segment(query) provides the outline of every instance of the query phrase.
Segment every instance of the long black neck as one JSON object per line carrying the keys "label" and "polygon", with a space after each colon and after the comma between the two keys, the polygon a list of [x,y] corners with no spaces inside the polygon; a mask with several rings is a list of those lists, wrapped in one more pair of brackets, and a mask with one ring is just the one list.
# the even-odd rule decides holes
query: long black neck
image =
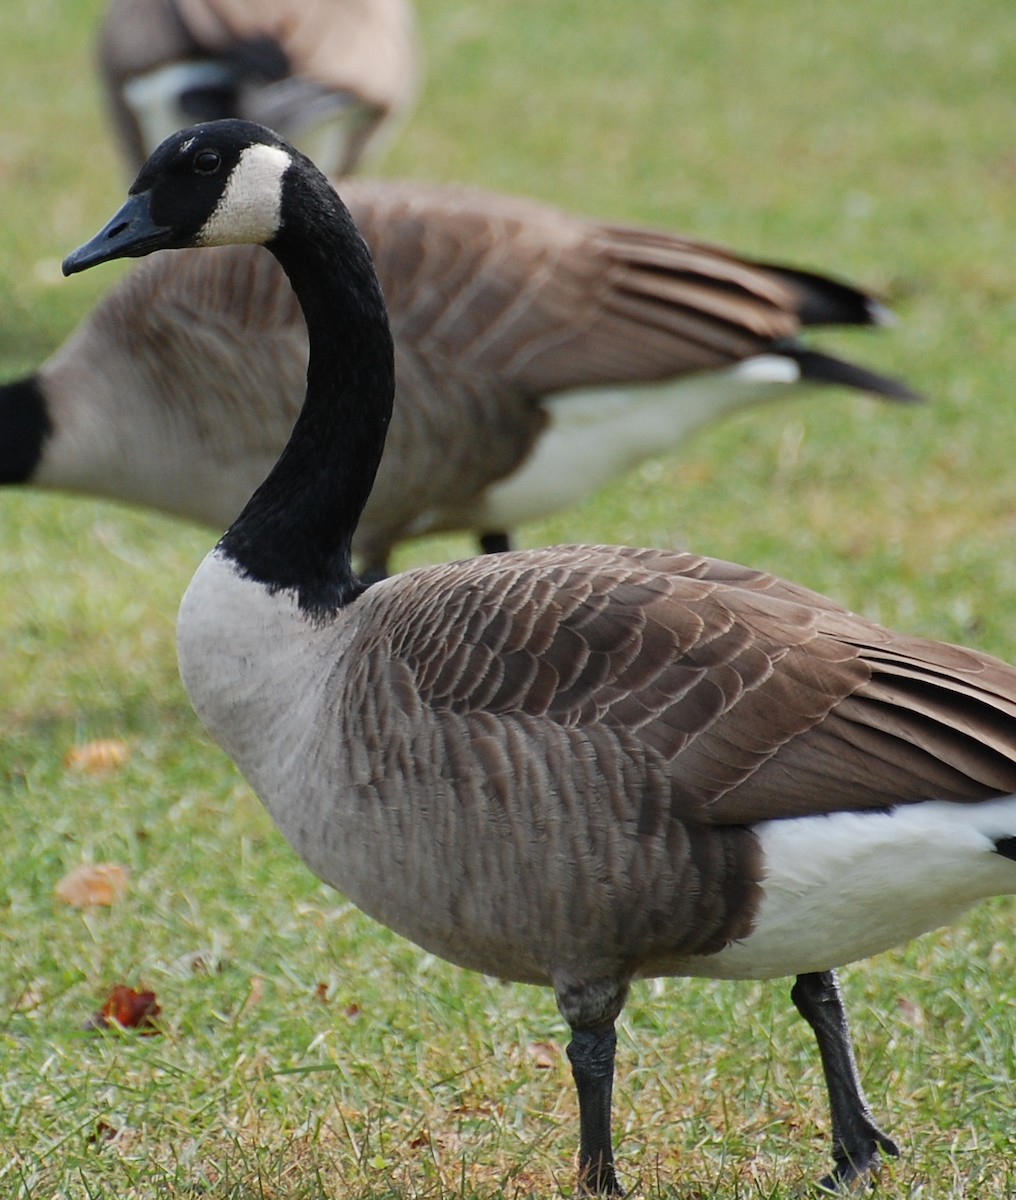
{"label": "long black neck", "polygon": [[275,467],[219,543],[248,576],[276,589],[295,588],[301,607],[324,617],[357,597],[364,589],[351,567],[351,538],[375,478],[392,409],[394,386],[393,347],[383,300],[366,246],[331,186],[304,160],[284,176],[283,227],[269,247],[289,277],[308,325],[310,352],[305,403],[289,441]]}

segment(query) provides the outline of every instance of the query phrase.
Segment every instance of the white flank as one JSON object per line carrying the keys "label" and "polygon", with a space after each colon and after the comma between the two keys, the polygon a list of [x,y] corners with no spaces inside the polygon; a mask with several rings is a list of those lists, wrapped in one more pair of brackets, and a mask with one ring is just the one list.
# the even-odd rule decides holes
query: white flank
{"label": "white flank", "polygon": [[784,355],[774,354],[752,356],[731,369],[730,374],[739,379],[759,384],[776,383],[791,385],[799,382],[801,378],[800,366],[797,361]]}
{"label": "white flank", "polygon": [[[644,461],[671,452],[702,427],[728,413],[787,395],[787,387],[798,381],[797,363],[773,354],[749,359],[730,370],[703,373],[675,381],[626,389],[599,389],[562,393],[543,402],[550,419],[533,452],[514,474],[489,489],[473,518],[476,527],[508,527],[539,518],[574,503]],[[416,524],[414,534],[442,524],[441,514],[435,513]]]}
{"label": "white flank", "polygon": [[226,187],[215,209],[198,234],[195,244],[207,246],[250,243],[263,245],[275,236],[281,225],[282,179],[292,161],[288,153],[280,148],[259,143],[246,147],[229,176]]}
{"label": "white flank", "polygon": [[889,812],[846,813],[766,823],[757,827],[765,858],[764,900],[752,934],[712,958],[695,960],[688,973],[721,978],[771,978],[829,969],[871,956],[952,922],[973,904],[990,896],[1016,892],[1016,863],[994,851],[994,838],[1016,836],[1016,795],[1004,799],[968,804],[930,802],[901,806]]}

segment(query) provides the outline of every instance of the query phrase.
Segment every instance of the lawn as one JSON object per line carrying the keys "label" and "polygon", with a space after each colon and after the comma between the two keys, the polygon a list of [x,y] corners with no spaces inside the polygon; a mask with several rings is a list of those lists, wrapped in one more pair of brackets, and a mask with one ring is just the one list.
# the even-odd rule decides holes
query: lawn
{"label": "lawn", "polygon": [[[577,1122],[560,1021],[551,994],[462,974],[370,923],[295,861],[230,763],[201,733],[177,679],[173,646],[174,607],[213,533],[163,518],[80,499],[11,492],[0,497],[0,832],[0,1195],[18,1200],[117,1200],[477,1197],[571,1194]],[[906,5],[680,0],[420,0],[427,77],[421,105],[380,168],[385,174],[467,182],[534,195],[580,212],[680,229],[757,255],[836,273],[877,290],[901,321],[882,333],[824,336],[821,344],[908,380],[929,398],[924,408],[894,408],[830,391],[743,415],[706,431],[682,456],[653,463],[575,510],[523,531],[525,545],[580,539],[684,546],[780,572],[904,630],[968,643],[1015,661],[1016,404],[1012,227],[1016,214],[1012,103],[1016,45],[1011,17],[996,0],[918,0]],[[790,1007],[787,983],[751,986],[676,980],[638,986],[621,1023],[615,1124],[622,1180],[646,1196],[787,1198],[828,1169],[827,1111],[813,1041]],[[886,1196],[995,1198],[1015,1195],[1013,901],[985,904],[960,925],[842,973],[863,1077],[876,1114],[904,1154],[883,1176]],[[119,205],[126,184],[106,131],[90,56],[100,0],[11,0],[0,9],[0,376],[31,369],[66,335],[122,268],[62,280],[58,263]],[[98,1033],[85,1027],[115,983],[156,992],[161,1033]],[[63,875],[89,861],[126,867],[127,893],[111,907],[72,908],[54,897]],[[402,566],[468,553],[466,540],[422,542],[400,552]]]}

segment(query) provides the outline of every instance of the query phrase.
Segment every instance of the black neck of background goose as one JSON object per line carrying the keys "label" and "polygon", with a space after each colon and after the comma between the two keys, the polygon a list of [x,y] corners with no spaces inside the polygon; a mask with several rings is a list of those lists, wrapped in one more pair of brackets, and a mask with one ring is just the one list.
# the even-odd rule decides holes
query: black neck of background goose
{"label": "black neck of background goose", "polygon": [[218,545],[251,577],[274,589],[295,589],[302,609],[324,617],[353,600],[365,589],[351,567],[351,539],[376,474],[392,409],[394,389],[393,347],[384,303],[368,251],[349,214],[322,176],[300,156],[284,178],[281,231],[268,246],[287,274],[305,315],[310,345],[306,400],[290,439],[277,464]]}
{"label": "black neck of background goose", "polygon": [[0,485],[29,483],[38,465],[45,441],[53,431],[43,391],[34,375],[0,386]]}

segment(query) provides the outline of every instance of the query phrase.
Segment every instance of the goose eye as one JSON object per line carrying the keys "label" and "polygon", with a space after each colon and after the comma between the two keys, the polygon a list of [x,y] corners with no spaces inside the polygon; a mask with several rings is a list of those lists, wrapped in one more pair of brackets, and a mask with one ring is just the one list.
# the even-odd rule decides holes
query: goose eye
{"label": "goose eye", "polygon": [[212,175],[217,171],[220,165],[221,161],[220,155],[214,150],[207,149],[199,152],[195,157],[193,161],[194,169],[196,173],[204,175]]}

